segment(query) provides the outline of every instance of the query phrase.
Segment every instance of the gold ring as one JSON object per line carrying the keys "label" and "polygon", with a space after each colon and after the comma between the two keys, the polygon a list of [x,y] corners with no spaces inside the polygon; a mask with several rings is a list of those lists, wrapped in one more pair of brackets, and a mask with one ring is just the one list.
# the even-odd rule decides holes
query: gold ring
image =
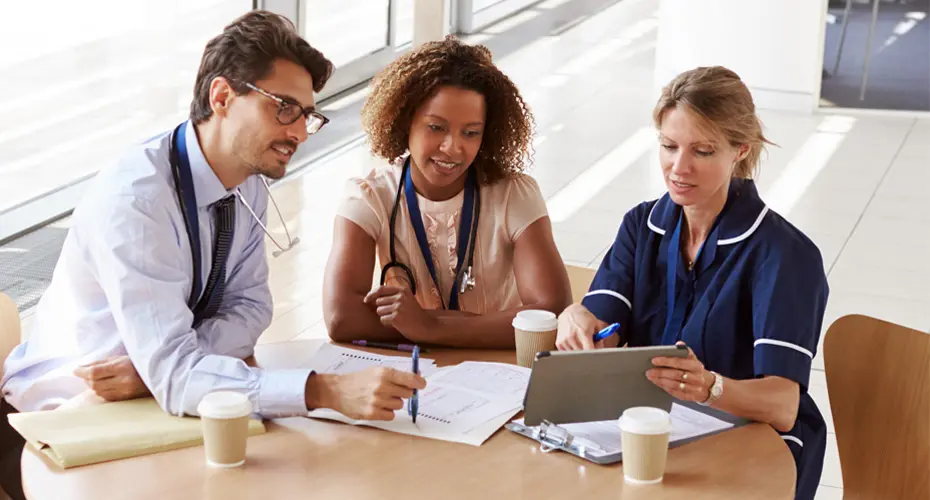
{"label": "gold ring", "polygon": [[680,391],[684,391],[685,387],[686,387],[684,383],[683,382],[679,384],[679,389]]}

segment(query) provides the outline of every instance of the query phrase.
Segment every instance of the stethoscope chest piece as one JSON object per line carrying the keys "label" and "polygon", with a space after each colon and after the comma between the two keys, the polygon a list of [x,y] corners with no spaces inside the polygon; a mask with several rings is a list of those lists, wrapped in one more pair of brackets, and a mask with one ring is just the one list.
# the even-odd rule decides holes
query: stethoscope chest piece
{"label": "stethoscope chest piece", "polygon": [[460,284],[459,293],[463,294],[474,289],[476,284],[476,280],[474,275],[472,271],[472,266],[468,266],[462,275],[462,279]]}

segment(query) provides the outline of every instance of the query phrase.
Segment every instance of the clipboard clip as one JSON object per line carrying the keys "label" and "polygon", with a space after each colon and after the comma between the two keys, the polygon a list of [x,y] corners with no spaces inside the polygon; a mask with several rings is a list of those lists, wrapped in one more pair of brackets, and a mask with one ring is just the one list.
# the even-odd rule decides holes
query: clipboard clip
{"label": "clipboard clip", "polygon": [[512,431],[532,439],[540,444],[539,448],[544,454],[556,450],[560,450],[597,463],[611,463],[598,461],[608,453],[596,444],[582,438],[576,437],[568,430],[547,420],[543,420],[538,426],[527,426],[522,423],[510,422],[505,427]]}
{"label": "clipboard clip", "polygon": [[554,450],[561,449],[568,449],[572,448],[574,437],[569,431],[547,420],[543,420],[541,424],[533,431],[534,438],[540,442],[540,450],[544,453],[548,453]]}

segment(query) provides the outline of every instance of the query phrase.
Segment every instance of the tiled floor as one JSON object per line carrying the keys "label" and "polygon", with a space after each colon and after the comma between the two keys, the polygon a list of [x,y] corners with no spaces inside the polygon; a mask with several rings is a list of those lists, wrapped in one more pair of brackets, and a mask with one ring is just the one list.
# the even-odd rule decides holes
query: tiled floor
{"label": "tiled floor", "polygon": [[[926,208],[926,187],[930,182],[930,120],[833,115],[799,115],[761,111],[767,136],[780,146],[771,148],[762,165],[759,187],[768,204],[804,230],[821,248],[831,288],[824,328],[845,313],[863,313],[930,332],[930,212]],[[520,87],[535,112],[538,132],[534,164],[531,169],[548,201],[557,243],[565,262],[596,267],[612,240],[623,214],[639,202],[664,193],[656,159],[656,146],[650,116],[654,95],[652,81],[658,0],[624,0],[557,35],[546,36],[496,61]],[[278,185],[274,191],[292,233],[302,240],[292,251],[271,259],[271,284],[275,299],[275,320],[261,342],[325,336],[321,307],[322,270],[330,247],[332,222],[346,179],[365,173],[376,163],[362,146],[335,157]],[[827,417],[830,433],[819,499],[842,498],[842,481],[831,418]],[[829,415],[829,402],[821,357],[816,356],[810,389],[823,414]],[[272,220],[271,229],[280,233],[280,223]]]}

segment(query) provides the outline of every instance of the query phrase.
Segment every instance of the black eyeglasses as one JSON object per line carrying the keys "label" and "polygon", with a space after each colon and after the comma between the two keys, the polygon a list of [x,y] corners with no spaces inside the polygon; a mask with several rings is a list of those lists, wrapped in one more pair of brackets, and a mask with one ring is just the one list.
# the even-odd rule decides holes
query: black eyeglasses
{"label": "black eyeglasses", "polygon": [[315,134],[325,125],[329,122],[329,119],[312,108],[303,108],[295,102],[281,98],[266,91],[250,83],[244,83],[247,87],[277,102],[278,104],[278,111],[276,117],[278,122],[283,125],[290,125],[294,123],[302,116],[306,118],[306,129],[309,135]]}

